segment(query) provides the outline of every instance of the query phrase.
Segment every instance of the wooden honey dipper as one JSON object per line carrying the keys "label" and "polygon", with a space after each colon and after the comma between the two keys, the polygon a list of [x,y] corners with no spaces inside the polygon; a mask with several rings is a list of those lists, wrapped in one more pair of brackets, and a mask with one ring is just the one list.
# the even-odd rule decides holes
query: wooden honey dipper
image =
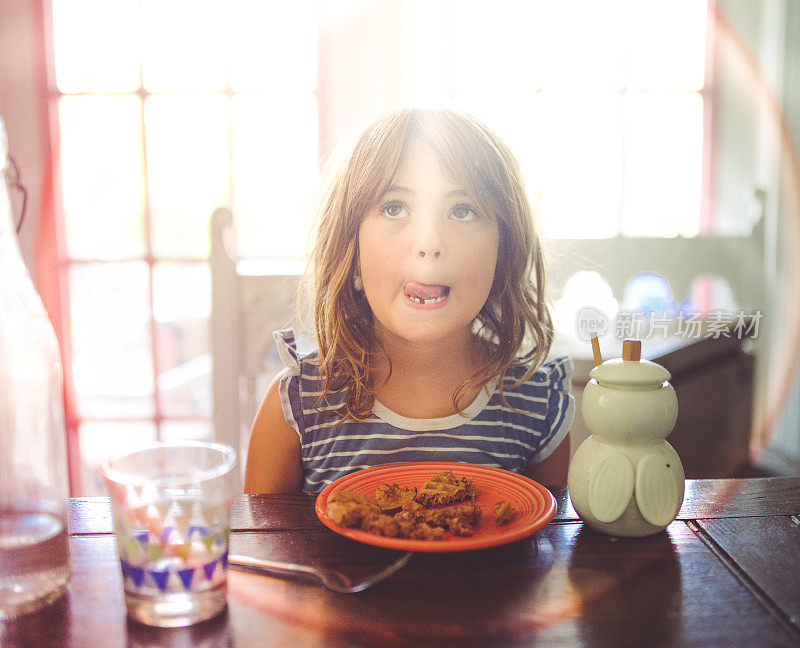
{"label": "wooden honey dipper", "polygon": [[596,332],[592,332],[590,335],[591,342],[594,359],[595,366],[600,366],[603,362],[599,345],[598,337]]}
{"label": "wooden honey dipper", "polygon": [[628,339],[623,341],[622,356],[623,360],[639,362],[641,358],[641,340],[636,340]]}

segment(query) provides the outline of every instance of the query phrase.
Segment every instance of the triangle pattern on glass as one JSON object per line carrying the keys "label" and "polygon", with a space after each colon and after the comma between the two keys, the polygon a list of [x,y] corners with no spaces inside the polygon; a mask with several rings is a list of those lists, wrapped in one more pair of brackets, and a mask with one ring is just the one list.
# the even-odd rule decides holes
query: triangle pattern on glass
{"label": "triangle pattern on glass", "polygon": [[212,561],[203,565],[203,568],[206,579],[210,581],[213,578],[214,572],[219,561],[215,559]]}
{"label": "triangle pattern on glass", "polygon": [[166,589],[169,576],[169,571],[153,571],[149,570],[148,573],[161,592],[162,591],[163,593]]}
{"label": "triangle pattern on glass", "polygon": [[141,567],[135,567],[129,564],[128,574],[136,588],[141,587],[144,579],[145,574],[145,570]]}
{"label": "triangle pattern on glass", "polygon": [[195,570],[194,568],[188,568],[177,570],[177,573],[183,586],[184,590],[190,590]]}
{"label": "triangle pattern on glass", "polygon": [[190,527],[188,534],[190,538],[195,535],[199,535],[204,538],[209,534],[208,530],[206,527],[198,525],[194,525]]}
{"label": "triangle pattern on glass", "polygon": [[138,556],[140,551],[141,544],[135,540],[129,538],[121,541],[124,547],[124,553],[129,560],[134,558]]}
{"label": "triangle pattern on glass", "polygon": [[166,544],[169,540],[171,534],[174,529],[172,526],[164,526],[161,531],[159,540],[162,544]]}
{"label": "triangle pattern on glass", "polygon": [[185,543],[172,545],[176,554],[184,560],[188,560],[188,557],[191,549],[191,545],[190,541]]}
{"label": "triangle pattern on glass", "polygon": [[163,556],[164,552],[164,546],[161,544],[148,544],[147,548],[150,560],[155,561],[159,559]]}
{"label": "triangle pattern on glass", "polygon": [[210,552],[217,539],[217,535],[208,535],[204,537],[203,536],[202,541],[206,549],[206,550]]}

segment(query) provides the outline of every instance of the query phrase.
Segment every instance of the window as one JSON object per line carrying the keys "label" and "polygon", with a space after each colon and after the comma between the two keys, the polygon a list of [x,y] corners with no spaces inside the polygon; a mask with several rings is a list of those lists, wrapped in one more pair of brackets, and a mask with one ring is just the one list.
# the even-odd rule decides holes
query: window
{"label": "window", "polygon": [[[83,468],[77,492],[91,494],[100,488],[92,468],[101,457],[144,440],[211,436],[209,325],[210,298],[208,221],[215,206],[235,204],[242,255],[292,259],[303,258],[318,180],[316,3],[214,2],[139,0],[52,0],[52,28],[56,87],[53,95],[60,145],[60,193],[64,232],[62,268],[68,297],[71,327],[66,354],[68,379],[73,385],[75,421]],[[277,214],[290,215],[297,227],[287,232]]]}
{"label": "window", "polygon": [[211,436],[209,325],[208,220],[215,206],[232,204],[237,221],[239,255],[297,263],[304,256],[319,189],[320,166],[336,139],[381,109],[409,103],[445,103],[471,111],[499,132],[519,156],[533,197],[542,207],[546,236],[561,238],[693,236],[713,229],[702,185],[708,158],[709,91],[706,85],[706,3],[693,0],[556,3],[455,1],[297,2],[154,0],[51,0],[55,88],[52,93],[60,146],[61,265],[71,324],[64,356],[83,468],[77,494],[93,494],[101,488],[91,467],[104,455],[146,439]]}
{"label": "window", "polygon": [[[471,39],[466,38],[453,57],[456,100],[493,124],[513,146],[529,179],[529,192],[539,199],[548,238],[596,238],[616,236],[694,236],[701,231],[701,193],[704,109],[708,106],[705,83],[706,3],[691,0],[680,2],[647,2],[633,1],[565,3],[550,2],[500,3],[490,12],[481,9],[482,2],[471,3],[469,11],[457,11],[453,34],[486,34],[496,39],[487,50],[469,46]],[[679,48],[674,44],[677,33],[681,34]]]}

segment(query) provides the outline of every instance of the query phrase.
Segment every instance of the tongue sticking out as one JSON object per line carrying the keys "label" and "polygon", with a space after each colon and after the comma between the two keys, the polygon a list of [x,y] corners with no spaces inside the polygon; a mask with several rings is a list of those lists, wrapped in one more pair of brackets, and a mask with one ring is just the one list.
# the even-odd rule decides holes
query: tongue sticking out
{"label": "tongue sticking out", "polygon": [[412,299],[420,303],[424,303],[434,301],[440,301],[448,295],[450,290],[448,286],[440,285],[423,284],[416,282],[410,282],[405,287],[405,294]]}

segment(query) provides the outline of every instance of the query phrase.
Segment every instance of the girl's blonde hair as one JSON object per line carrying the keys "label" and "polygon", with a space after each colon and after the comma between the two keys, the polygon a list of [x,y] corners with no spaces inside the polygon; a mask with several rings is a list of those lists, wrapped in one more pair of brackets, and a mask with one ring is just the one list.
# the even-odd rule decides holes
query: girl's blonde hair
{"label": "girl's blonde hair", "polygon": [[489,360],[453,396],[454,405],[460,412],[459,397],[469,386],[485,384],[503,376],[511,365],[530,364],[523,381],[545,360],[552,341],[552,322],[544,297],[545,277],[542,246],[534,225],[532,212],[517,160],[501,140],[477,119],[460,112],[444,109],[404,109],[391,112],[374,122],[359,138],[348,160],[338,170],[321,205],[316,244],[311,255],[314,277],[314,318],[319,350],[319,366],[323,381],[322,399],[331,392],[345,390],[346,404],[333,413],[342,420],[368,418],[374,406],[376,363],[381,347],[373,326],[373,316],[363,292],[355,290],[354,279],[358,269],[358,233],[363,217],[374,207],[393,180],[408,139],[415,137],[438,156],[445,170],[455,182],[461,183],[482,211],[496,220],[499,233],[499,247],[494,279],[487,302],[476,318],[475,331],[491,342]]}

